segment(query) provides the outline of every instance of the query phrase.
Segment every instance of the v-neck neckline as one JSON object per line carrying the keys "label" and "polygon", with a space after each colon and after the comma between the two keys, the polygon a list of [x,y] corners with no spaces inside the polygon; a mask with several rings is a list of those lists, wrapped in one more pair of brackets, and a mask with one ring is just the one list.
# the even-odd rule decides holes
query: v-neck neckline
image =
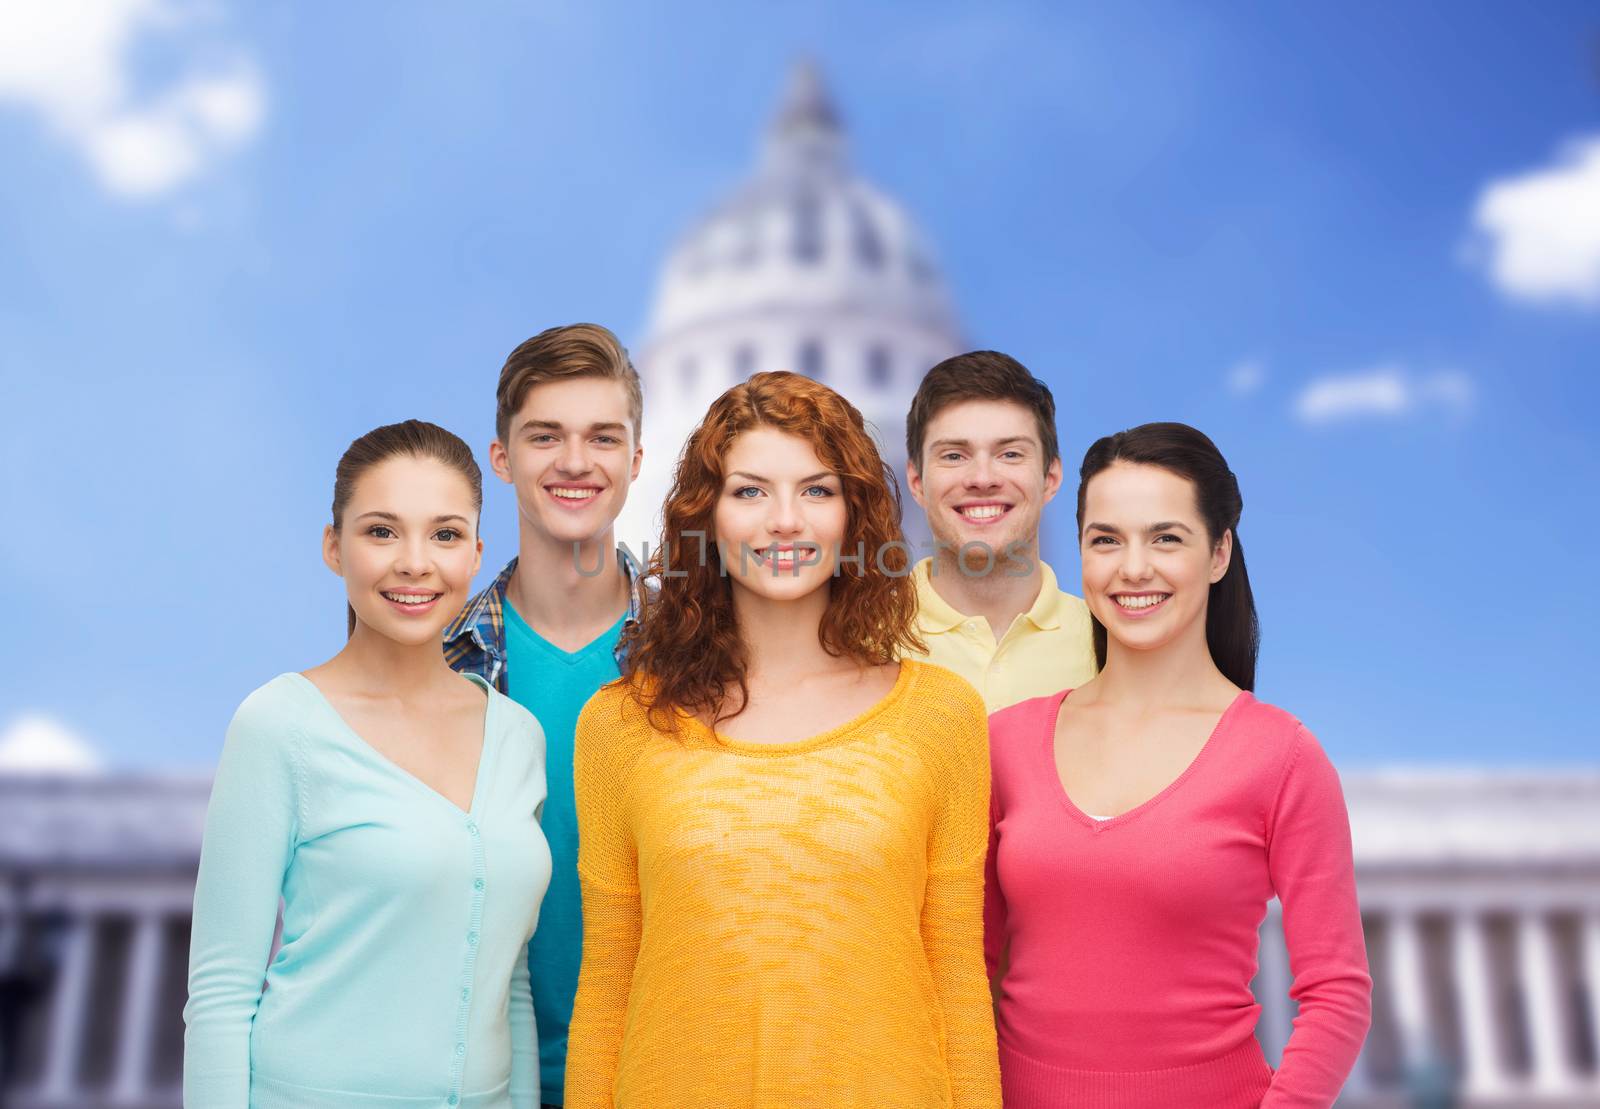
{"label": "v-neck neckline", "polygon": [[364,737],[349,723],[319,686],[302,672],[292,672],[294,676],[304,683],[323,706],[335,719],[344,733],[394,774],[412,783],[415,788],[447,807],[458,816],[470,818],[476,814],[486,766],[489,760],[492,731],[491,720],[495,702],[493,691],[483,678],[473,673],[463,673],[463,677],[480,687],[485,695],[483,727],[469,805],[465,809],[410,771],[401,766]]}
{"label": "v-neck neckline", "polygon": [[1069,816],[1095,833],[1105,832],[1125,824],[1153,809],[1178,790],[1193,776],[1216,745],[1225,726],[1234,712],[1252,696],[1248,690],[1241,690],[1223,710],[1204,743],[1185,768],[1166,786],[1141,803],[1121,813],[1102,819],[1096,819],[1083,811],[1072,799],[1061,777],[1055,754],[1055,735],[1061,711],[1072,691],[1068,689],[1057,694],[1043,730],[1042,751],[1055,792]]}

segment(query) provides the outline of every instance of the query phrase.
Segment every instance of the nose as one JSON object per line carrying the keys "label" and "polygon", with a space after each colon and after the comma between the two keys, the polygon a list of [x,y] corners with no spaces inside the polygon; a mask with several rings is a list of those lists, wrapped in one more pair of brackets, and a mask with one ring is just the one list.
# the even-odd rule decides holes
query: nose
{"label": "nose", "polygon": [[396,573],[408,577],[423,577],[431,570],[431,558],[429,554],[426,537],[421,534],[407,537],[396,549],[393,568]]}
{"label": "nose", "polygon": [[1123,547],[1123,555],[1119,569],[1120,576],[1130,582],[1139,583],[1149,579],[1153,572],[1153,566],[1141,544],[1137,542],[1130,542]]}
{"label": "nose", "polygon": [[559,471],[565,476],[580,476],[590,469],[585,440],[579,435],[565,439],[557,464]]}
{"label": "nose", "polygon": [[964,483],[968,489],[989,489],[998,484],[993,461],[987,454],[976,454],[967,468]]}
{"label": "nose", "polygon": [[774,536],[785,537],[797,534],[804,529],[804,520],[802,508],[797,498],[792,494],[782,494],[771,499],[771,508],[768,515],[767,524],[767,531]]}

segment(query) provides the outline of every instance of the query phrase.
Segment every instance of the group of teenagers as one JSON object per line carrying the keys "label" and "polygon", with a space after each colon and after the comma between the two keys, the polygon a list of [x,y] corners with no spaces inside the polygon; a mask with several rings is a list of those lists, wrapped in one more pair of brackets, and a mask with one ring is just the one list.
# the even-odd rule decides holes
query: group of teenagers
{"label": "group of teenagers", "polygon": [[[1096,440],[1082,459],[1076,496],[1083,598],[1064,591],[1039,555],[1040,514],[1064,482],[1051,391],[1012,357],[986,350],[951,357],[925,374],[906,418],[906,483],[934,540],[917,560],[902,534],[899,484],[858,410],[828,385],[791,372],[758,373],[718,396],[681,451],[647,561],[618,545],[614,525],[643,460],[641,383],[622,345],[602,326],[549,329],[515,348],[500,373],[490,468],[515,489],[520,552],[475,596],[483,479],[470,447],[445,429],[411,419],[356,439],[339,461],[321,556],[347,587],[348,643],[327,663],[277,677],[246,697],[228,729],[206,819],[191,938],[183,1091],[189,1109],[539,1109],[594,1109],[1330,1107],[1367,1033],[1371,988],[1355,891],[1348,820],[1335,769],[1297,718],[1253,696],[1259,629],[1238,533],[1239,484],[1211,439],[1182,423],[1151,423]],[[1276,1070],[1254,1039],[1258,932],[1273,897],[1279,900],[1299,1015]]]}

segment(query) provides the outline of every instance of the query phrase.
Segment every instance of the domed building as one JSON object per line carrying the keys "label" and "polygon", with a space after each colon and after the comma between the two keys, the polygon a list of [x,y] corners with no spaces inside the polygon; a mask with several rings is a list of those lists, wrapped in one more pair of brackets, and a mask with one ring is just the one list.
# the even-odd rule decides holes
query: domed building
{"label": "domed building", "polygon": [[[862,410],[904,485],[904,416],[923,372],[964,347],[949,294],[925,239],[900,206],[852,171],[838,113],[814,65],[797,64],[766,133],[754,175],[685,234],[664,263],[647,336],[634,352],[644,389],[646,463],[616,533],[634,552],[658,534],[659,510],[684,440],[721,391],[761,370],[794,370],[837,388]],[[914,544],[925,538],[921,516],[906,494],[906,525]]]}

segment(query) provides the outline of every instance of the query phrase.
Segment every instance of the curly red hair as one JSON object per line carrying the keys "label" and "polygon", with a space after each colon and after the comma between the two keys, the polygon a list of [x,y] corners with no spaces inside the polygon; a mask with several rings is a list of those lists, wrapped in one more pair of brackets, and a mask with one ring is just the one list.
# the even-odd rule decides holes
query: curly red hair
{"label": "curly red hair", "polygon": [[[864,666],[889,664],[903,653],[925,649],[915,632],[916,594],[909,572],[911,557],[900,528],[901,500],[893,472],[882,459],[859,411],[837,392],[800,374],[764,371],[727,390],[714,403],[683,449],[663,510],[662,543],[651,555],[649,571],[660,587],[647,597],[637,620],[625,630],[626,659],[622,674],[657,728],[676,732],[678,712],[717,720],[735,717],[748,700],[746,648],[737,623],[730,580],[724,574],[714,538],[714,510],[726,479],[722,463],[736,437],[753,428],[768,427],[806,440],[826,467],[839,476],[848,517],[843,548],[817,635],[822,646],[832,656],[853,658]],[[722,716],[727,704],[737,704],[735,711]]]}

